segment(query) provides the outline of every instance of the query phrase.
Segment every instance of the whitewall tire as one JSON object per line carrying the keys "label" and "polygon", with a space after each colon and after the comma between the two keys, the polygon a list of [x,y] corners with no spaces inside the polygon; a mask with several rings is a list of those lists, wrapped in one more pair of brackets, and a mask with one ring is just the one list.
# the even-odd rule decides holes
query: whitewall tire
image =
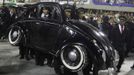
{"label": "whitewall tire", "polygon": [[65,67],[72,71],[77,71],[83,68],[84,65],[85,67],[85,65],[87,62],[86,63],[87,59],[87,55],[84,49],[86,49],[78,45],[73,45],[71,48],[67,49],[63,48],[61,52],[61,56],[60,54],[61,60],[62,62]]}
{"label": "whitewall tire", "polygon": [[22,29],[19,27],[13,27],[9,32],[8,36],[9,42],[10,44],[14,45],[18,45],[19,44],[22,37]]}

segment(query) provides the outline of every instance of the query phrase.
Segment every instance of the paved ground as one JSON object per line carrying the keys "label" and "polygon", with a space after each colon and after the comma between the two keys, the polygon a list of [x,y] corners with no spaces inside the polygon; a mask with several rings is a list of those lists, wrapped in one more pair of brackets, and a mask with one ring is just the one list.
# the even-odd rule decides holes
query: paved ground
{"label": "paved ground", "polygon": [[[18,48],[16,47],[11,46],[8,42],[0,42],[0,75],[56,75],[53,69],[53,68],[48,67],[47,65],[41,66],[37,66],[33,63],[35,63],[34,60],[27,61],[25,60],[20,60],[19,57],[18,52]],[[130,57],[127,58],[124,63],[121,69],[121,72],[117,74],[120,75],[134,75],[134,70],[132,70],[131,71],[130,66],[132,66],[134,59],[133,55],[131,53]],[[104,73],[103,75],[105,75]]]}

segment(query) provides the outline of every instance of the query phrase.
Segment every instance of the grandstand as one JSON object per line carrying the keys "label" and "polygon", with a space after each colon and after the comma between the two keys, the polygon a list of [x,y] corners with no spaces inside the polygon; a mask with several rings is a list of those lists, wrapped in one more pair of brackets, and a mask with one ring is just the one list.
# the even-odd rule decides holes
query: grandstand
{"label": "grandstand", "polygon": [[[123,0],[125,1],[121,0],[123,1],[119,0],[116,0],[116,3],[115,0],[78,0],[77,3],[77,7],[81,7],[89,9],[93,9],[104,10],[108,10],[112,11],[110,10],[115,11],[130,12],[134,12],[134,1],[132,0]],[[60,0],[59,2],[62,4],[66,3],[73,4],[73,1],[75,0],[68,0],[70,1],[64,0]]]}

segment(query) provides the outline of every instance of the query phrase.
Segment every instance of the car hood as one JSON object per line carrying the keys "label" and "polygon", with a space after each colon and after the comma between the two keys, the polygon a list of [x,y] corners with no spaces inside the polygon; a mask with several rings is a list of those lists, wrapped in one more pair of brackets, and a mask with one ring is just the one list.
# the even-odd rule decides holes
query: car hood
{"label": "car hood", "polygon": [[108,54],[111,53],[112,54],[114,50],[114,49],[111,44],[106,35],[98,29],[92,25],[84,21],[70,20],[72,21],[67,21],[70,23],[71,27],[75,28],[74,29],[82,34],[84,34],[85,37],[90,38],[92,36],[96,41],[100,42]]}

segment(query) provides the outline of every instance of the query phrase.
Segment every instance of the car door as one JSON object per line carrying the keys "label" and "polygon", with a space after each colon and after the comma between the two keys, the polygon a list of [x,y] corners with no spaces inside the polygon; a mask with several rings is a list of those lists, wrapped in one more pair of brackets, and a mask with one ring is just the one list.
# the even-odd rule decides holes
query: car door
{"label": "car door", "polygon": [[32,33],[30,33],[34,35],[31,37],[32,41],[31,39],[32,43],[32,44],[36,45],[34,46],[43,50],[51,50],[54,46],[58,37],[58,34],[61,27],[60,28],[60,24],[56,23],[45,22],[41,21],[43,22],[39,21],[41,22],[36,22],[36,25],[33,25],[32,28]]}
{"label": "car door", "polygon": [[[51,15],[52,17],[49,19],[45,19],[41,17],[40,12],[39,12],[38,16],[38,20],[33,21],[30,27],[30,35],[31,33],[30,38],[31,44],[35,46],[33,47],[35,47],[46,52],[49,51],[53,50],[54,47],[57,41],[58,35],[60,31],[61,27],[62,29],[62,24],[57,19],[58,15],[55,20],[53,17],[53,14],[51,11]],[[53,8],[51,9],[52,11],[54,7],[49,6],[51,7],[49,8]],[[48,5],[47,7],[49,7]],[[40,7],[41,9],[41,6]],[[59,17],[60,19],[60,16]]]}

